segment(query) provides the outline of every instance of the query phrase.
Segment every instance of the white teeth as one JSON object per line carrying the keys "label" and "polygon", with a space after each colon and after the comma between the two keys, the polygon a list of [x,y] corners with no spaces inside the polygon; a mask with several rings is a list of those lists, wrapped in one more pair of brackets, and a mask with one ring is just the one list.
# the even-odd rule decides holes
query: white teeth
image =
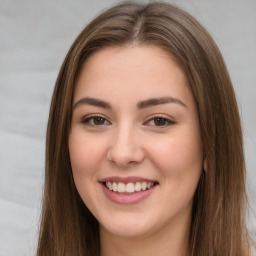
{"label": "white teeth", "polygon": [[142,182],[142,190],[146,190],[147,186],[147,182]]}
{"label": "white teeth", "polygon": [[110,190],[112,190],[112,186],[111,182],[107,182],[106,185],[109,189]]}
{"label": "white teeth", "polygon": [[151,185],[152,186],[150,181],[147,185],[147,189],[150,189]]}
{"label": "white teeth", "polygon": [[129,193],[131,193],[135,192],[135,187],[133,183],[128,183],[126,186],[126,187],[125,191]]}
{"label": "white teeth", "polygon": [[109,190],[120,193],[131,193],[138,192],[143,190],[150,189],[155,184],[152,182],[145,182],[147,181],[141,182],[131,183],[131,182],[126,184],[122,182],[108,182],[110,181],[106,182],[106,186]]}
{"label": "white teeth", "polygon": [[135,191],[141,191],[141,182],[136,182],[135,187]]}
{"label": "white teeth", "polygon": [[[118,186],[116,182],[113,182],[112,187],[113,191],[116,192],[118,191]],[[107,187],[108,187],[108,186],[107,185]]]}
{"label": "white teeth", "polygon": [[126,185],[123,183],[118,183],[118,192],[121,193],[125,192],[126,189]]}

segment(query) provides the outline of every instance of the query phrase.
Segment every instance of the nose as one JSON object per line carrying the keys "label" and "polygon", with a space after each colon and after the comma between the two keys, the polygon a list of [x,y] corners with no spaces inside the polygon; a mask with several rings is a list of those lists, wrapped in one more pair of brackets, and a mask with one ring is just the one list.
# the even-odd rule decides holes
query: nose
{"label": "nose", "polygon": [[109,161],[115,164],[116,166],[125,168],[126,167],[132,166],[142,162],[145,156],[144,150],[142,146],[142,142],[137,133],[136,132],[135,128],[130,128],[130,129],[126,127],[127,128],[121,129],[120,129],[113,134],[112,140],[108,149],[107,156],[108,161]]}

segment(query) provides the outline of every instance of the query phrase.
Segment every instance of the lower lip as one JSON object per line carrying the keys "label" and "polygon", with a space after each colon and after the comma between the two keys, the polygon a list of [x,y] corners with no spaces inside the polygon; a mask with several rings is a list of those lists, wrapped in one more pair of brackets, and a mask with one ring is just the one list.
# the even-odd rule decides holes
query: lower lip
{"label": "lower lip", "polygon": [[147,190],[133,193],[134,194],[121,194],[111,191],[107,188],[106,188],[104,184],[101,183],[105,196],[112,201],[118,204],[134,204],[139,202],[149,197],[156,187],[157,186],[154,186],[151,188]]}

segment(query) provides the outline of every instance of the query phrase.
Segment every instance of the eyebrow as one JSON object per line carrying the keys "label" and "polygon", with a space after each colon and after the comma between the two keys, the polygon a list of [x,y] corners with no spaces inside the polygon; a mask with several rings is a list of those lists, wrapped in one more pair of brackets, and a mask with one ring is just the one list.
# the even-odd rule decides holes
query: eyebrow
{"label": "eyebrow", "polygon": [[157,105],[165,104],[170,103],[175,103],[180,105],[184,107],[187,107],[181,100],[176,98],[170,97],[162,97],[160,98],[153,98],[143,101],[139,102],[137,105],[137,107],[141,109],[144,108],[151,107]]}
{"label": "eyebrow", "polygon": [[104,101],[94,98],[84,97],[86,98],[83,98],[79,100],[74,104],[73,109],[74,109],[80,105],[85,105],[83,104],[95,106],[107,109],[111,109],[111,108],[110,104]]}
{"label": "eyebrow", "polygon": [[[158,105],[170,103],[175,103],[180,105],[184,107],[187,107],[182,101],[176,98],[170,97],[162,97],[160,98],[153,98],[142,101],[141,101],[137,104],[137,108],[140,109],[146,108]],[[111,109],[112,108],[110,104],[109,103],[99,99],[87,97],[86,97],[79,100],[74,104],[73,109],[74,109],[80,105],[90,105],[98,107],[107,109]]]}

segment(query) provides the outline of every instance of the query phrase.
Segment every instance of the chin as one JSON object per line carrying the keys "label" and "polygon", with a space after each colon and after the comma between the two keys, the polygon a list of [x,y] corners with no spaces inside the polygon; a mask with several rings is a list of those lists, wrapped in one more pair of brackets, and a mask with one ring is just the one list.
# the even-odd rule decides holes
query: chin
{"label": "chin", "polygon": [[101,227],[104,231],[112,234],[119,237],[129,238],[133,238],[145,236],[145,235],[149,234],[153,227],[149,227],[151,226],[146,223],[142,223],[139,219],[135,219],[127,220],[123,219],[119,221],[117,220],[113,223],[108,223],[104,225],[100,225],[100,229]]}
{"label": "chin", "polygon": [[112,235],[124,238],[136,238],[145,236],[148,233],[147,230],[143,229],[144,230],[139,229],[136,227],[124,227],[120,228],[120,227],[115,228],[107,229],[107,227],[104,227],[104,228],[107,232],[112,234]]}

